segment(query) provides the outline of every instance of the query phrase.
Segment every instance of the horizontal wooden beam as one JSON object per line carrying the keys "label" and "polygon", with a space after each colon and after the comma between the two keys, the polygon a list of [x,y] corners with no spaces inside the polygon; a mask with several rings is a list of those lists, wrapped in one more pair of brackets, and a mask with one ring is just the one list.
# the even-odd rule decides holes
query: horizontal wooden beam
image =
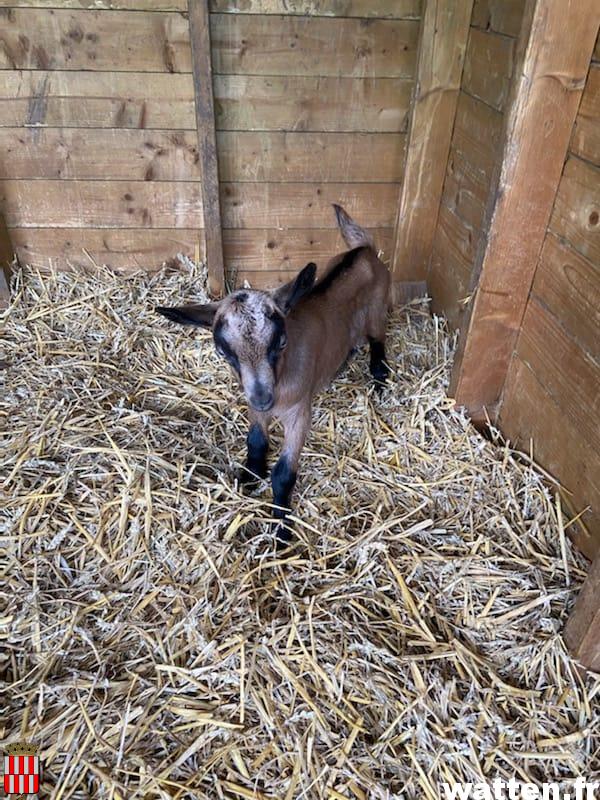
{"label": "horizontal wooden beam", "polygon": [[[199,179],[201,172],[196,131],[174,130],[0,127],[0,152],[6,154],[1,168],[5,179],[41,179],[182,181]],[[216,132],[220,179],[227,182],[381,182],[399,183],[402,177],[405,135],[388,133],[322,133],[241,131],[237,132]]]}
{"label": "horizontal wooden beam", "polygon": [[[347,17],[406,19],[418,18],[420,11],[420,0],[379,0],[375,3],[371,0],[242,0],[209,0],[210,12],[254,14]],[[0,7],[53,8],[59,7],[64,8],[101,10],[176,11],[187,11],[187,0],[0,0]]]}
{"label": "horizontal wooden beam", "polygon": [[404,180],[400,191],[392,269],[393,281],[425,281],[431,252],[455,116],[472,5],[472,0],[457,3],[452,0],[425,0],[420,35],[415,89],[407,142]]}
{"label": "horizontal wooden beam", "polygon": [[415,67],[419,24],[418,20],[371,19],[366,25],[363,20],[352,18],[326,18],[233,14],[211,15],[214,72],[219,74],[292,75],[348,77],[413,78]]}
{"label": "horizontal wooden beam", "polygon": [[[597,31],[597,5],[594,0],[581,0],[565,15],[562,0],[528,0],[519,43],[517,63],[506,115],[503,148],[498,178],[494,183],[487,218],[486,233],[476,259],[471,286],[474,293],[461,324],[459,342],[449,393],[473,415],[483,415],[483,409],[497,409],[518,335],[560,178]],[[545,138],[540,146],[540,134],[543,130]]]}
{"label": "horizontal wooden beam", "polygon": [[[191,228],[167,229],[125,228],[12,228],[9,232],[13,245],[21,261],[43,270],[52,265],[59,269],[88,267],[90,263],[104,264],[121,269],[157,269],[164,262],[175,258],[178,253],[193,257],[197,251],[201,259],[205,258],[204,231]],[[267,229],[223,229],[225,266],[227,270],[240,269],[249,272],[286,272],[299,269],[311,260],[322,266],[335,254],[345,249],[338,229]],[[392,228],[371,228],[370,231],[385,260],[390,259]]]}
{"label": "horizontal wooden beam", "polygon": [[[207,19],[213,44],[214,72],[224,74],[248,74],[268,76],[313,75],[336,77],[413,78],[419,23],[416,19],[371,19],[367,25],[359,18],[321,18],[291,15],[211,14]],[[2,17],[2,47],[0,51],[0,69],[135,71],[158,73],[193,73],[190,46],[190,26],[185,14],[147,11],[59,9],[11,8]],[[27,40],[21,38],[26,30]]]}
{"label": "horizontal wooden beam", "polygon": [[[195,131],[193,76],[188,73],[153,73],[150,81],[144,72],[32,70],[0,70],[0,94],[2,101],[0,127],[125,128],[186,130]],[[218,130],[235,131],[360,132],[392,133],[406,131],[413,80],[403,78],[217,75],[213,77]]]}
{"label": "horizontal wooden beam", "polygon": [[[124,181],[0,180],[0,202],[8,227],[42,227],[85,228],[89,227],[126,228],[205,228],[199,215],[202,207],[202,193],[199,181],[161,182],[159,192],[152,181]],[[397,185],[364,183],[225,183],[220,184],[223,228],[278,228],[303,229],[311,227],[337,229],[332,203],[340,203],[365,227],[384,228],[393,227]]]}

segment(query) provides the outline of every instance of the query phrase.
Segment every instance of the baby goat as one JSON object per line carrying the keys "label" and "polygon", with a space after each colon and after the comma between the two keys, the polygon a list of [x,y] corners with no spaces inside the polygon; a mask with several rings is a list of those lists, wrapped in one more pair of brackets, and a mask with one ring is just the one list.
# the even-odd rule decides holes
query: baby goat
{"label": "baby goat", "polygon": [[292,535],[285,523],[296,478],[299,457],[310,426],[312,401],[315,394],[330,382],[353,349],[368,339],[370,346],[370,371],[378,385],[384,383],[388,374],[384,345],[390,276],[387,267],[379,260],[370,235],[354,222],[339,205],[334,205],[337,221],[344,239],[350,250],[331,259],[322,278],[316,283],[316,264],[310,263],[290,282],[271,292],[241,289],[218,302],[169,308],[157,307],[157,311],[172,321],[212,329],[216,350],[237,373],[250,407],[250,426],[247,438],[247,461],[239,479],[246,484],[255,484],[267,475],[268,428],[272,418],[280,419],[284,429],[284,446],[271,475],[276,518],[281,520],[276,531],[278,546],[288,544]]}

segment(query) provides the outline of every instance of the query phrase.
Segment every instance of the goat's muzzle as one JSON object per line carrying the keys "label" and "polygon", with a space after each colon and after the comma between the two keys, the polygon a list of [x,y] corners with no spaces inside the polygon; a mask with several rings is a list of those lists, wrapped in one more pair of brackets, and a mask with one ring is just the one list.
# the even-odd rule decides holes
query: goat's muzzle
{"label": "goat's muzzle", "polygon": [[270,410],[274,404],[274,396],[273,392],[259,384],[255,386],[255,387],[252,393],[249,397],[249,402],[253,409],[260,412],[265,412]]}

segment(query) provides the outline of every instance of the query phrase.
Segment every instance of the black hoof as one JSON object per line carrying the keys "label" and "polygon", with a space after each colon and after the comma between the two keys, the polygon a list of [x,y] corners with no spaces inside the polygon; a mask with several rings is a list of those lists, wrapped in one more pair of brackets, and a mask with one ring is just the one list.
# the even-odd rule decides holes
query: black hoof
{"label": "black hoof", "polygon": [[387,384],[387,379],[390,369],[386,368],[387,371],[381,373],[377,376],[374,375],[373,377],[374,389],[378,397],[382,396],[384,390]]}
{"label": "black hoof", "polygon": [[383,385],[385,384],[390,373],[390,369],[385,362],[381,362],[372,368],[372,375],[374,380],[376,384]]}

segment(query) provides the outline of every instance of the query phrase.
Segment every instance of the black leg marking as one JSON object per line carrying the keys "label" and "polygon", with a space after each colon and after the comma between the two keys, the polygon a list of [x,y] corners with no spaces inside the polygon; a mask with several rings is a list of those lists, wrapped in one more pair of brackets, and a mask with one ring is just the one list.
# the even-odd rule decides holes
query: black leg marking
{"label": "black leg marking", "polygon": [[376,383],[381,385],[385,383],[389,374],[390,370],[385,360],[385,350],[384,343],[378,340],[369,337],[370,351],[370,371]]}
{"label": "black leg marking", "polygon": [[291,509],[291,495],[296,482],[297,473],[292,470],[286,456],[281,456],[272,471],[273,504],[281,508],[274,508],[274,516],[283,521],[277,526],[276,533],[277,548],[280,549],[289,543],[292,535],[289,526],[284,522]]}
{"label": "black leg marking", "polygon": [[246,463],[239,476],[240,483],[247,485],[257,485],[258,479],[266,477],[268,473],[267,464],[268,440],[260,425],[256,423],[251,426],[247,436],[247,447],[248,451]]}

